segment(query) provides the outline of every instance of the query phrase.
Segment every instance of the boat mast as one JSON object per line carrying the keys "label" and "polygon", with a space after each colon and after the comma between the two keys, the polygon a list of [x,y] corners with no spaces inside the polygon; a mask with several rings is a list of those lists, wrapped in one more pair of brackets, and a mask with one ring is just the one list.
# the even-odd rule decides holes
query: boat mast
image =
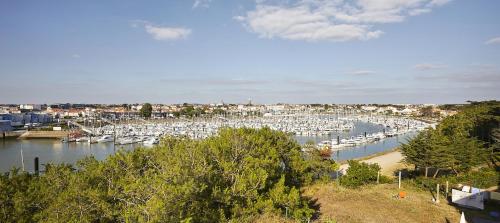
{"label": "boat mast", "polygon": [[21,152],[20,150],[21,155],[22,169],[24,173],[25,170],[24,160],[23,151],[23,145],[21,142]]}

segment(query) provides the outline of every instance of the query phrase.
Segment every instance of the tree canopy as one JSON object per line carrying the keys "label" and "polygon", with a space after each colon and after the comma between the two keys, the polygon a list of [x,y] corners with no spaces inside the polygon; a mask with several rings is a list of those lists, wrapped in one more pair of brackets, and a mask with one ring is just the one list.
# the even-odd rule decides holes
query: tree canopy
{"label": "tree canopy", "polygon": [[129,152],[121,151],[103,161],[99,161],[91,157],[80,160],[75,167],[65,164],[47,165],[45,174],[37,176],[15,170],[0,177],[0,222],[208,222],[248,222],[263,214],[273,214],[284,215],[287,211],[289,217],[302,221],[311,217],[315,211],[307,199],[302,196],[300,188],[319,179],[328,178],[337,167],[333,160],[321,158],[315,149],[308,153],[302,152],[299,144],[287,134],[265,128],[260,130],[248,129],[222,129],[218,135],[203,140],[169,137],[163,139],[160,145],[151,149],[139,148]]}
{"label": "tree canopy", "polygon": [[150,118],[152,115],[152,105],[150,103],[146,103],[141,107],[140,112],[141,116],[146,118]]}
{"label": "tree canopy", "polygon": [[440,169],[450,169],[457,173],[465,172],[478,165],[483,164],[487,164],[490,166],[496,166],[500,160],[500,143],[498,135],[500,128],[500,102],[494,101],[488,101],[486,102],[475,102],[466,106],[462,106],[458,114],[446,118],[434,129],[427,129],[411,140],[407,143],[402,145],[401,149],[407,163],[413,164],[418,167],[430,167]]}

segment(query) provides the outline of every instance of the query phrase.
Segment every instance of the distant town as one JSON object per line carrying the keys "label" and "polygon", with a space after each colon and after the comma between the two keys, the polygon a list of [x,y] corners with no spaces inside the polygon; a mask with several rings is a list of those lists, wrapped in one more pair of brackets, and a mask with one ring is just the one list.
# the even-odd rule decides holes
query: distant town
{"label": "distant town", "polygon": [[[152,110],[150,119],[200,118],[204,117],[221,116],[231,117],[236,116],[240,117],[251,116],[268,116],[301,113],[330,113],[347,112],[355,114],[368,114],[387,115],[420,118],[431,121],[437,121],[442,118],[455,114],[459,105],[415,104],[279,104],[253,104],[250,102],[246,104],[228,104],[222,102],[210,104],[151,104]],[[114,119],[125,118],[123,119],[141,118],[140,111],[144,104],[77,104],[66,103],[62,104],[4,104],[0,105],[0,131],[5,132],[19,129],[40,127],[47,124],[54,123],[65,123],[65,120],[73,120],[84,121],[82,119],[99,116]]]}

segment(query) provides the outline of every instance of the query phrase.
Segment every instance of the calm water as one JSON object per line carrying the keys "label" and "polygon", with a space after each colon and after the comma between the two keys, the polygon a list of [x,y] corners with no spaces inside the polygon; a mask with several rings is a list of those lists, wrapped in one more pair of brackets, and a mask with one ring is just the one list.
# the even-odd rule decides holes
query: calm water
{"label": "calm water", "polygon": [[[410,138],[414,137],[418,133],[414,132],[409,132],[409,133],[390,138],[386,138],[380,141],[374,143],[356,146],[354,147],[346,147],[344,150],[336,151],[332,154],[332,158],[337,161],[341,161],[363,157],[371,155],[398,147],[402,143],[406,143]],[[374,133],[383,131],[384,127],[383,126],[375,125],[369,123],[355,122],[355,128],[348,132],[342,132],[334,134],[330,136],[319,136],[315,137],[307,136],[296,136],[297,140],[302,144],[310,140],[318,143],[325,140],[337,139],[337,135],[341,138],[347,138],[351,136],[363,135],[365,132],[370,133]]]}
{"label": "calm water", "polygon": [[[97,159],[101,160],[121,149],[130,150],[139,145],[115,145],[112,143],[100,143],[96,144],[80,143],[63,143],[58,140],[41,139],[33,140],[16,140],[12,139],[3,141],[0,138],[0,172],[7,172],[13,167],[21,167],[22,165],[20,152],[22,147],[26,171],[34,171],[34,158],[39,157],[41,166],[40,169],[43,170],[43,164],[48,162],[59,163],[74,163],[78,160],[86,156],[93,155]],[[336,152],[332,155],[334,160],[339,161],[367,156],[379,152],[386,151],[398,146],[402,142],[406,142],[407,137],[412,137],[416,133],[410,133],[403,136],[388,138],[373,144],[350,147],[344,150]],[[353,136],[361,135],[365,132],[370,133],[379,132],[383,130],[382,126],[358,122],[353,130],[346,132],[342,132],[327,136],[319,136],[315,137],[307,136],[295,136],[299,143],[304,143],[310,140],[317,142],[332,139],[336,139],[338,134],[342,138]]]}

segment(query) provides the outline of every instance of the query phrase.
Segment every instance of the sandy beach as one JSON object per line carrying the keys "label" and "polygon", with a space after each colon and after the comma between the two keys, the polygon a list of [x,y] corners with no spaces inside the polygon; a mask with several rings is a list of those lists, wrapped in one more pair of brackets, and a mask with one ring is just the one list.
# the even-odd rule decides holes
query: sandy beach
{"label": "sandy beach", "polygon": [[[403,157],[400,151],[394,151],[389,153],[388,153],[366,159],[361,159],[361,162],[370,163],[370,164],[375,163],[379,164],[381,168],[382,168],[381,173],[385,175],[390,176],[394,175],[394,171],[400,168],[405,167],[405,165],[401,163]],[[342,173],[346,173],[344,172],[349,168],[349,164],[342,164],[339,169]]]}

